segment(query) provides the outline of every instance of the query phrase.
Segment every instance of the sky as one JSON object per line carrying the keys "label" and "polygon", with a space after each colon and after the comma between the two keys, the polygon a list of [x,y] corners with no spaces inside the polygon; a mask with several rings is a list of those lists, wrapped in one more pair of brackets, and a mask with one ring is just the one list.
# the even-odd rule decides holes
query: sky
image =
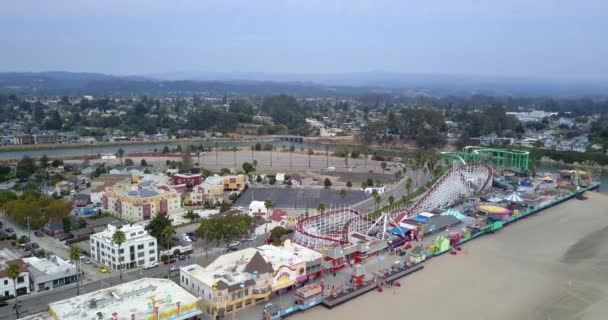
{"label": "sky", "polygon": [[418,74],[472,75],[573,80],[608,81],[608,0],[267,0],[1,0],[0,8],[0,71],[42,71],[57,70],[96,72],[125,75],[145,75],[172,72],[198,72],[335,73],[377,71]]}

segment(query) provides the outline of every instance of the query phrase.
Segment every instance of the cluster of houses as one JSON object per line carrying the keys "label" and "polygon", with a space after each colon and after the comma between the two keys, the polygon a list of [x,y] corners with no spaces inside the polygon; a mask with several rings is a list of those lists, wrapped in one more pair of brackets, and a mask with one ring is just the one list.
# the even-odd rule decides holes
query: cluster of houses
{"label": "cluster of houses", "polygon": [[583,135],[571,138],[572,139],[559,139],[555,137],[553,130],[546,130],[546,131],[535,136],[521,139],[517,139],[513,137],[501,137],[494,133],[471,139],[474,140],[478,140],[480,145],[486,146],[495,145],[501,146],[514,145],[518,145],[531,148],[534,147],[538,147],[554,149],[562,151],[570,151],[583,152],[587,151],[588,147],[598,150],[602,149],[601,145],[590,145],[589,139],[587,135]]}

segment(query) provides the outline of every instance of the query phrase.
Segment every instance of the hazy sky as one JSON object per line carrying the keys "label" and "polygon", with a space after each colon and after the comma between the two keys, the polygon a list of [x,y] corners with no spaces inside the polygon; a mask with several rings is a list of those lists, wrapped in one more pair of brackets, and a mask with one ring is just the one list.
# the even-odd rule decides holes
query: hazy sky
{"label": "hazy sky", "polygon": [[53,70],[84,71],[120,74],[146,74],[181,71],[326,73],[380,70],[396,72],[517,76],[544,78],[608,80],[608,1],[604,0],[338,0],[31,0],[0,0],[0,71],[30,71]]}

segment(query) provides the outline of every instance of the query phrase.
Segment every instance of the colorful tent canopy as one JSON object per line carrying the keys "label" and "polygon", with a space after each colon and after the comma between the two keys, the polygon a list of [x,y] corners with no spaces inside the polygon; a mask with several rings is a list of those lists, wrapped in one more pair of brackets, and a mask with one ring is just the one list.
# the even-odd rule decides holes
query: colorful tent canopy
{"label": "colorful tent canopy", "polygon": [[423,216],[417,216],[411,219],[418,222],[420,222],[424,223],[428,221],[428,218]]}
{"label": "colorful tent canopy", "polygon": [[552,179],[550,176],[546,176],[541,179],[544,181],[553,181],[553,177]]}
{"label": "colorful tent canopy", "polygon": [[397,227],[392,227],[394,228],[390,229],[390,232],[394,234],[403,236],[405,233],[409,231],[409,229]]}
{"label": "colorful tent canopy", "polygon": [[466,217],[462,213],[457,210],[453,209],[449,209],[441,214],[443,216],[452,216],[458,219],[458,220],[462,220]]}
{"label": "colorful tent canopy", "polygon": [[502,201],[503,201],[503,199],[498,197],[493,197],[489,199],[486,201],[493,203],[498,203]]}
{"label": "colorful tent canopy", "polygon": [[410,224],[402,222],[398,225],[402,228],[408,229],[410,230],[417,229],[417,226],[415,225]]}
{"label": "colorful tent canopy", "polygon": [[421,216],[429,218],[435,215],[432,213],[427,212],[423,212],[418,215]]}
{"label": "colorful tent canopy", "polygon": [[479,209],[480,211],[491,214],[507,214],[510,212],[507,208],[499,207],[501,206],[487,205],[483,205],[479,207]]}
{"label": "colorful tent canopy", "polygon": [[521,198],[518,194],[514,192],[514,193],[505,198],[505,200],[512,202],[523,202],[523,198]]}

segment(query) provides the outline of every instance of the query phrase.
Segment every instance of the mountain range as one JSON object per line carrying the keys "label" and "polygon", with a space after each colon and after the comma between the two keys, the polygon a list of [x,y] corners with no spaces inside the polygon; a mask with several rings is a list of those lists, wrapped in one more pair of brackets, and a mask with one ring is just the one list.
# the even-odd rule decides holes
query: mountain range
{"label": "mountain range", "polygon": [[608,83],[497,77],[394,73],[378,71],[353,73],[313,74],[223,72],[177,72],[130,76],[77,72],[51,71],[53,72],[10,72],[0,73],[0,92],[25,94],[52,95],[197,95],[265,95],[282,93],[305,97],[310,96],[349,96],[373,93],[410,96],[419,95],[429,95],[433,96],[481,94],[499,96],[553,96],[557,97],[606,96],[608,92]]}

